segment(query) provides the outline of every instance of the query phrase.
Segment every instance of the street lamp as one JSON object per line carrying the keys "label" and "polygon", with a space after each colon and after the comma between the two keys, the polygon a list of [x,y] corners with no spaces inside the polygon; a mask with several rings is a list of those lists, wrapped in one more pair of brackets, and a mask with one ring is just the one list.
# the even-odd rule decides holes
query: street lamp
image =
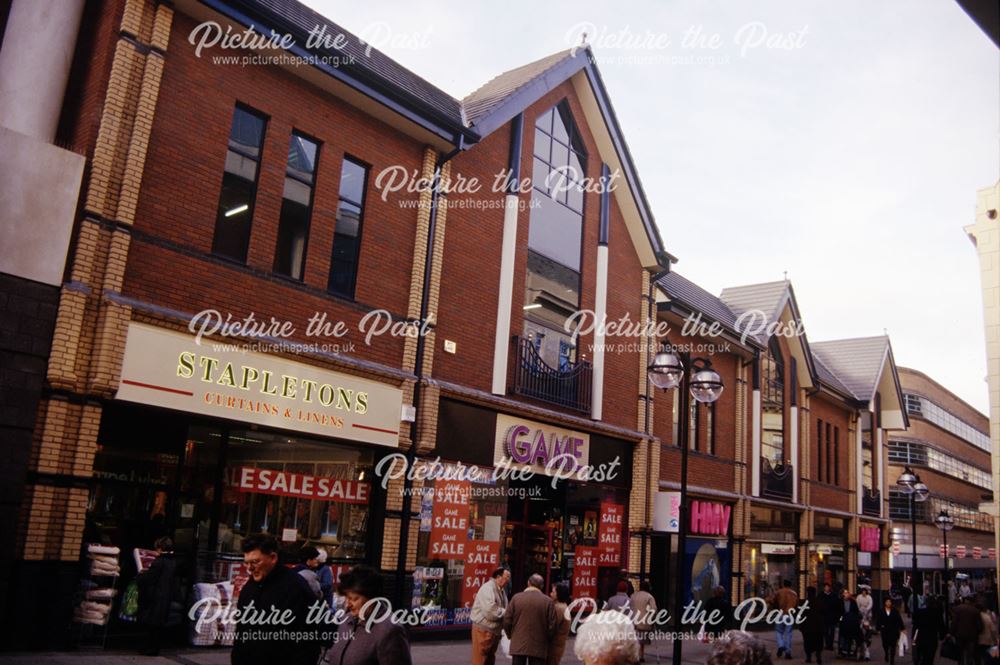
{"label": "street lamp", "polygon": [[944,564],[945,575],[944,576],[944,592],[945,614],[944,618],[946,630],[949,622],[949,591],[948,587],[949,577],[949,555],[947,541],[947,533],[954,528],[954,520],[946,510],[941,510],[939,514],[935,519],[935,524],[942,532],[945,559]]}
{"label": "street lamp", "polygon": [[916,600],[917,592],[917,573],[918,567],[917,552],[916,515],[915,504],[926,502],[930,491],[927,486],[921,482],[919,476],[913,473],[908,465],[896,481],[902,492],[908,496],[911,527],[912,559],[911,582],[911,598],[913,598],[913,610],[917,608]]}
{"label": "street lamp", "polygon": [[[710,360],[703,358],[690,359],[690,354],[683,352],[679,355],[670,351],[665,347],[654,359],[648,370],[649,380],[657,387],[667,391],[680,385],[679,401],[680,419],[678,431],[678,443],[681,448],[680,512],[678,528],[678,541],[677,577],[675,588],[673,665],[682,665],[681,608],[684,598],[684,588],[682,570],[686,546],[686,534],[688,522],[687,505],[687,472],[688,464],[690,415],[688,394],[700,403],[713,403],[721,396],[724,386],[721,376],[713,369]],[[689,365],[691,369],[690,374],[684,370]]]}

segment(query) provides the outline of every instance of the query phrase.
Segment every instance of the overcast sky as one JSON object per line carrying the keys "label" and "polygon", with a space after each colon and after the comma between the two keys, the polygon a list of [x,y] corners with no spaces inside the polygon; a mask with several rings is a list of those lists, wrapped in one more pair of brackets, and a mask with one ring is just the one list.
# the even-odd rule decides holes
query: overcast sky
{"label": "overcast sky", "polygon": [[962,227],[973,222],[976,190],[995,183],[1000,175],[1000,57],[997,49],[953,0],[722,1],[618,2],[414,2],[407,0],[360,3],[306,0],[307,4],[353,33],[367,35],[376,47],[459,99],[498,74],[573,45],[585,29],[668,250],[681,259],[674,269],[716,295],[726,286],[778,280],[788,271],[810,341],[890,333],[897,363],[922,370],[985,413],[988,399],[978,258]]}

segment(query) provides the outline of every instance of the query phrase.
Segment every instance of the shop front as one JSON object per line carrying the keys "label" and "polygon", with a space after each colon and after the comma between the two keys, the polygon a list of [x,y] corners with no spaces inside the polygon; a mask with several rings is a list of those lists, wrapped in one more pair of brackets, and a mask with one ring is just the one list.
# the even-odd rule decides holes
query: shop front
{"label": "shop front", "polygon": [[712,597],[715,588],[724,587],[728,595],[731,585],[732,552],[731,527],[732,505],[705,500],[695,499],[690,502],[688,523],[689,527],[685,545],[685,564],[683,568],[685,585],[685,602],[700,601],[704,604]]}
{"label": "shop front", "polygon": [[[627,512],[631,475],[631,444],[622,440],[532,420],[449,399],[441,399],[436,453],[452,468],[476,468],[475,479],[467,483],[468,501],[449,507],[440,490],[448,481],[430,482],[422,496],[413,605],[431,613],[431,625],[442,627],[467,625],[474,594],[497,565],[510,569],[512,577],[511,592],[522,590],[533,573],[543,576],[547,589],[560,582],[569,585],[573,597],[591,597],[601,601],[613,594],[627,560]],[[435,518],[448,514],[460,517],[452,534],[436,527]],[[469,558],[469,551],[490,552],[485,564]],[[461,545],[453,550],[445,546],[452,543]]]}
{"label": "shop front", "polygon": [[848,584],[847,571],[847,541],[846,520],[841,517],[829,516],[817,513],[814,519],[814,540],[808,546],[808,567],[807,584],[821,590],[825,584],[830,584],[834,592],[838,594]]}
{"label": "shop front", "polygon": [[380,485],[372,481],[375,464],[396,447],[402,394],[389,385],[259,353],[213,349],[184,334],[135,323],[130,325],[118,394],[103,410],[87,511],[84,542],[117,559],[118,579],[102,580],[91,565],[83,587],[116,586],[110,624],[125,625],[133,618],[118,605],[158,537],[171,536],[178,561],[177,610],[182,613],[196,598],[188,597],[187,590],[235,595],[245,578],[240,544],[250,533],[271,533],[281,542],[283,559],[294,562],[299,549],[308,544],[325,551],[336,573],[356,564],[378,562],[384,499]]}
{"label": "shop front", "polygon": [[786,511],[766,506],[752,505],[751,510],[751,529],[743,548],[744,598],[759,597],[768,598],[788,580],[794,589],[798,587],[798,567],[797,562],[799,513],[792,511]]}

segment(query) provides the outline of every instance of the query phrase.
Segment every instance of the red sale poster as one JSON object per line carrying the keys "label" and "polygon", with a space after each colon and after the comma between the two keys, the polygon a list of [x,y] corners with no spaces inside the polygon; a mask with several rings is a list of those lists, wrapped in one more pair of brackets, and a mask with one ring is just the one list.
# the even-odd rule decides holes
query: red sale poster
{"label": "red sale poster", "polygon": [[429,542],[429,558],[433,560],[461,560],[465,558],[469,524],[469,497],[472,484],[468,481],[440,481],[435,483],[431,528]]}
{"label": "red sale poster", "polygon": [[597,592],[598,552],[599,548],[593,547],[577,546],[575,550],[573,575],[572,580],[573,590],[573,598],[590,598],[596,600]]}
{"label": "red sale poster", "polygon": [[498,541],[480,541],[474,540],[466,543],[466,549],[461,602],[463,606],[471,606],[476,594],[481,586],[491,580],[491,574],[499,565],[500,558]]}
{"label": "red sale poster", "polygon": [[604,566],[620,565],[623,529],[624,525],[624,506],[620,504],[601,502],[600,510],[599,565]]}

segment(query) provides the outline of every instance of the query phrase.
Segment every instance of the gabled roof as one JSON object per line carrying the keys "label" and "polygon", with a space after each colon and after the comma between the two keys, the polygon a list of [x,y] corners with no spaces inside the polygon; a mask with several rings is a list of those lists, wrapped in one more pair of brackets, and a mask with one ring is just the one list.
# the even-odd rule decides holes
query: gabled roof
{"label": "gabled roof", "polygon": [[476,126],[505,102],[544,75],[575,55],[575,49],[567,49],[536,61],[500,74],[464,98],[462,104],[467,122],[471,126]]}
{"label": "gabled roof", "polygon": [[822,356],[815,352],[815,344],[813,344],[813,355],[817,372],[817,377],[820,383],[845,396],[845,397],[857,399],[853,392],[847,387],[827,364],[823,360]]}
{"label": "gabled roof", "polygon": [[790,283],[786,281],[772,282],[724,288],[720,295],[720,299],[738,316],[748,311],[759,310],[765,315],[767,323],[774,321],[780,316],[783,309],[790,297]]}
{"label": "gabled roof", "polygon": [[833,371],[839,379],[858,400],[870,401],[875,394],[889,340],[886,336],[871,337],[815,342],[811,345],[814,355]]}
{"label": "gabled roof", "polygon": [[[700,313],[711,322],[716,322],[739,337],[740,333],[736,328],[737,316],[719,298],[676,272],[671,271],[659,279],[656,283],[671,299],[680,303],[689,310]],[[762,346],[755,336],[747,335],[747,340],[751,345]]]}

